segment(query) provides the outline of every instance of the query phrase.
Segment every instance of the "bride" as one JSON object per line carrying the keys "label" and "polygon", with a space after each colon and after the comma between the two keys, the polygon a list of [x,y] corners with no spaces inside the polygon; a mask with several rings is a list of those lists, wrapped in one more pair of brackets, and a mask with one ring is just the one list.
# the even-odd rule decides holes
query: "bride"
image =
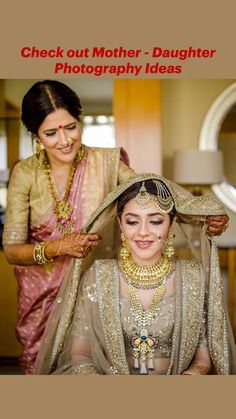
{"label": "bride", "polygon": [[[142,174],[134,177],[111,193],[87,223],[87,231],[101,231],[105,240],[105,232],[109,227],[116,217],[120,226],[122,245],[119,259],[100,259],[95,261],[80,279],[83,269],[82,260],[76,259],[70,275],[65,281],[65,287],[59,296],[45,334],[44,342],[36,363],[36,374],[52,373],[56,374],[113,375],[145,375],[149,374],[166,375],[196,375],[215,374],[224,375],[236,373],[235,348],[231,329],[224,306],[224,299],[216,246],[213,240],[206,235],[205,218],[208,214],[208,208],[214,208],[215,215],[222,214],[222,205],[209,194],[209,206],[166,179],[152,174]],[[194,258],[187,260],[178,260],[174,255],[173,239],[176,233],[181,234],[192,249]],[[189,239],[188,223],[195,223],[201,238],[200,252],[195,252]]]}

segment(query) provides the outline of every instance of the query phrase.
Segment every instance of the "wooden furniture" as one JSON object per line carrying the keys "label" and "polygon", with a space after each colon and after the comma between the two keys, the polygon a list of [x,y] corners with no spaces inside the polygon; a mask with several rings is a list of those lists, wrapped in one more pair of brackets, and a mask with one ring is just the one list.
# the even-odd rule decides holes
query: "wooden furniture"
{"label": "wooden furniture", "polygon": [[14,275],[14,267],[8,263],[2,250],[0,252],[0,305],[1,309],[0,322],[0,357],[18,357],[21,351],[21,347],[16,338],[15,333],[15,327],[17,315],[16,308],[16,304],[17,286],[16,279]]}
{"label": "wooden furniture", "polygon": [[219,250],[220,264],[221,268],[227,269],[227,304],[229,315],[235,338],[236,338],[236,329],[235,312],[236,308],[235,299],[236,298],[235,293],[236,270],[236,248],[220,248]]}

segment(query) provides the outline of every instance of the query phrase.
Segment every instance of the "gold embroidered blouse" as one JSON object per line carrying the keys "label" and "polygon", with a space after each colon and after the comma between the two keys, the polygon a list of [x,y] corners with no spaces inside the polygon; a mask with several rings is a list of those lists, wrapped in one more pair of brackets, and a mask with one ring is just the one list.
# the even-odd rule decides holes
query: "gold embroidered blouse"
{"label": "gold embroidered blouse", "polygon": [[[27,243],[28,239],[30,226],[36,226],[40,227],[48,217],[53,208],[54,203],[47,184],[47,179],[46,175],[42,169],[38,167],[36,156],[32,156],[17,163],[12,173],[8,190],[8,198],[5,223],[4,222],[3,244]],[[134,174],[134,171],[119,160],[120,156],[120,149],[92,148],[86,147],[86,168],[82,187],[80,207],[84,216],[83,223],[84,225],[92,212],[96,210],[105,196],[119,184],[126,182],[128,178]]]}

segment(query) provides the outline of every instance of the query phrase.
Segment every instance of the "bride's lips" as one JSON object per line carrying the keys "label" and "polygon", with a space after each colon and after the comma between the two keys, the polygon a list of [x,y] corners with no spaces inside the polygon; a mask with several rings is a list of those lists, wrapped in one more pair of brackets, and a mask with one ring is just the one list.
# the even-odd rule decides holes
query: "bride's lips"
{"label": "bride's lips", "polygon": [[152,245],[153,241],[135,241],[136,244],[138,248],[142,249],[146,249],[150,247]]}

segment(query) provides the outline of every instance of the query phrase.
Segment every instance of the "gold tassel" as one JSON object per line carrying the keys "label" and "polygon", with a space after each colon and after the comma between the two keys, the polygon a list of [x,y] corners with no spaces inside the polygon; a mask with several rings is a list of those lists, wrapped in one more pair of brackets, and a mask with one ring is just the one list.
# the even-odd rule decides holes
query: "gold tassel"
{"label": "gold tassel", "polygon": [[151,358],[149,358],[148,363],[148,370],[150,371],[154,371],[153,359]]}
{"label": "gold tassel", "polygon": [[139,363],[138,358],[135,358],[134,364],[134,368],[137,369],[139,369]]}
{"label": "gold tassel", "polygon": [[141,365],[140,374],[141,375],[147,375],[146,363],[143,361]]}

